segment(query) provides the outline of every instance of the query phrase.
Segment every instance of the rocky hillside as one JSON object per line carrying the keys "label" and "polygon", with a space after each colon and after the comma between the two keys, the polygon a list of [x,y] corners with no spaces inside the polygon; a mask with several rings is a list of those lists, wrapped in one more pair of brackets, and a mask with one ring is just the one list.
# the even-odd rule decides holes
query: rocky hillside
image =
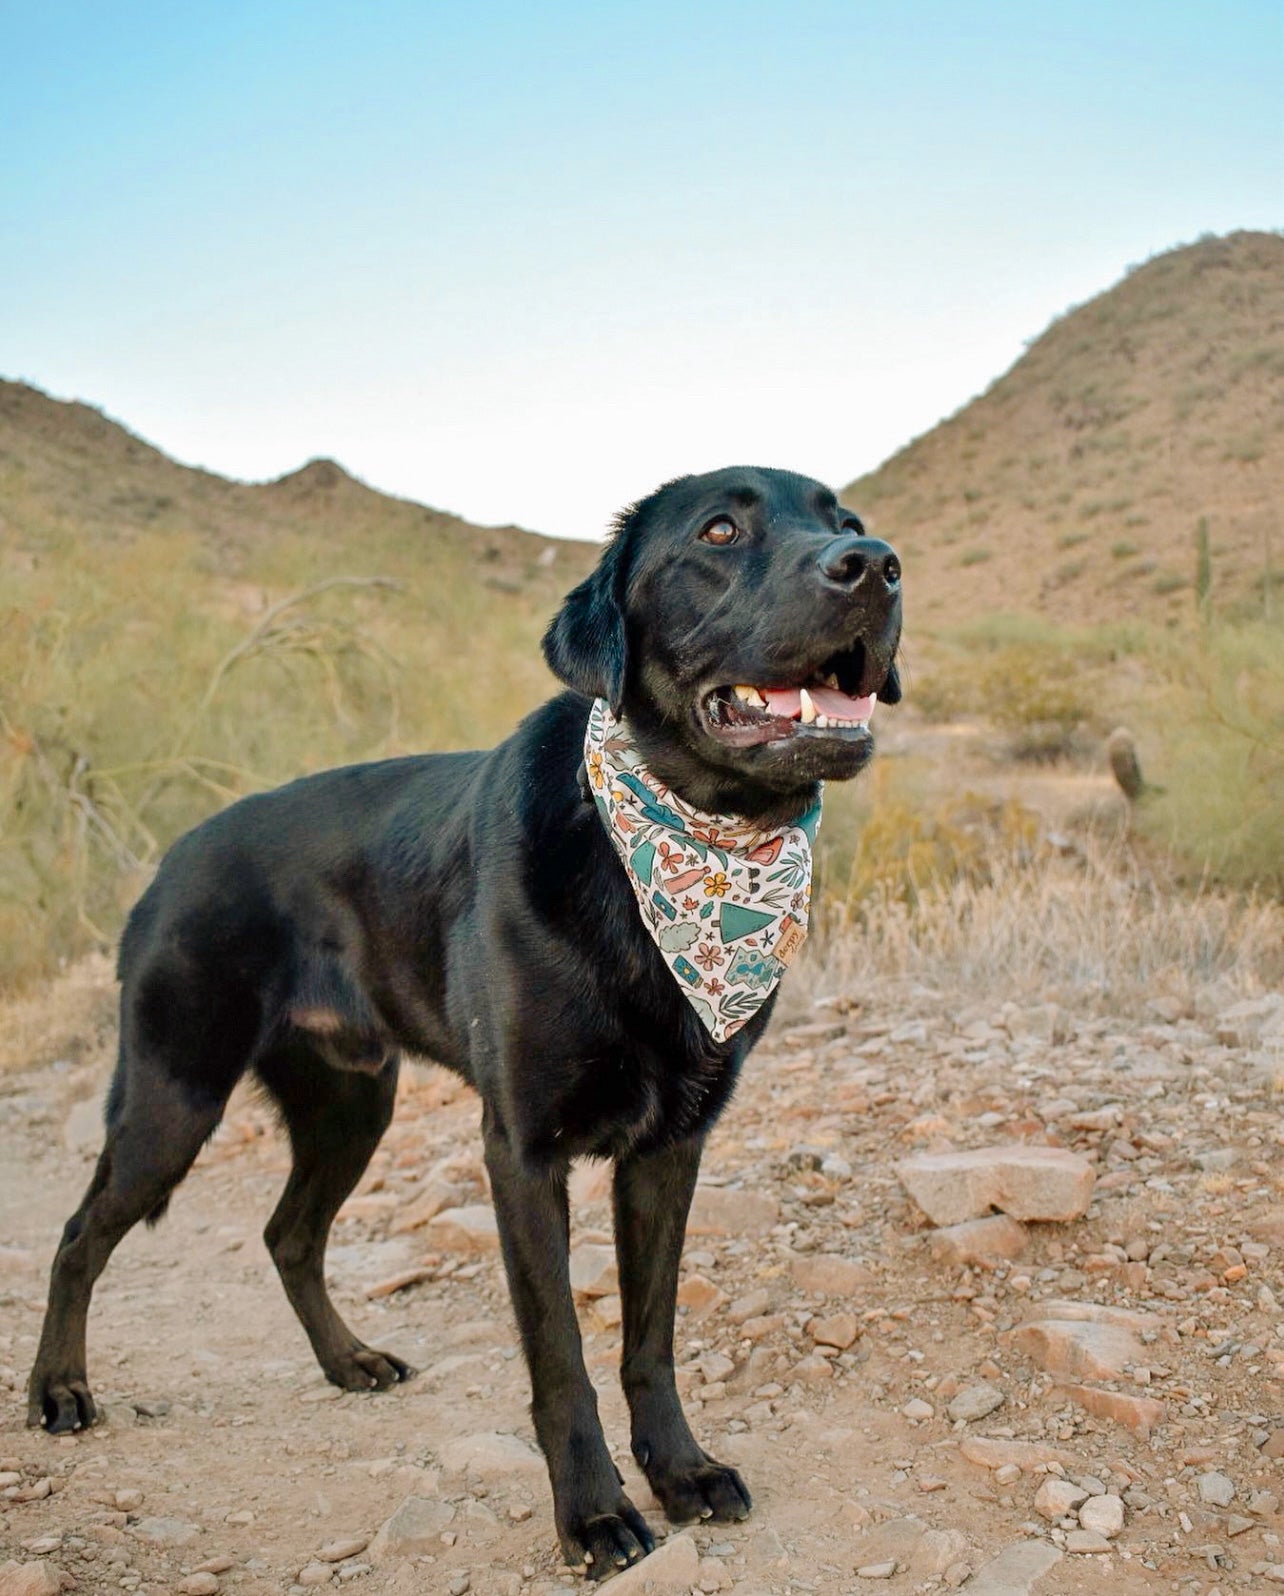
{"label": "rocky hillside", "polygon": [[1210,534],[1213,598],[1220,607],[1260,614],[1273,537],[1275,581],[1284,565],[1284,531],[1278,512],[1284,485],[1284,235],[1244,232],[1172,250],[1131,271],[1121,283],[1058,319],[988,391],[847,489],[843,497],[900,546],[915,577],[915,613],[929,624],[952,624],[995,609],[1037,612],[1060,621],[1087,622],[1135,616],[1161,620],[1190,609],[1196,573],[1195,534],[1202,517]]}

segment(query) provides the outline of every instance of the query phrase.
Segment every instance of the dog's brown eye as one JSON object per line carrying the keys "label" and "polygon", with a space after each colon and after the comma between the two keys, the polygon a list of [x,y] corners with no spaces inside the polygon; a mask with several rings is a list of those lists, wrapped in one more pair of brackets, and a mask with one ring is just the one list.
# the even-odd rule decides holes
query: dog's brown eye
{"label": "dog's brown eye", "polygon": [[700,535],[702,540],[717,546],[726,546],[736,542],[740,535],[737,527],[728,519],[722,518],[715,521],[705,528]]}

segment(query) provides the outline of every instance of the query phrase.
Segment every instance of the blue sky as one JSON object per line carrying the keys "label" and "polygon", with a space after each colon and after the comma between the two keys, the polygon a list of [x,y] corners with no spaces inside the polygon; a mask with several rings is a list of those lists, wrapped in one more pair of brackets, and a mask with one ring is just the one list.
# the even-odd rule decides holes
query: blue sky
{"label": "blue sky", "polygon": [[1059,311],[1110,285],[1130,263],[1201,234],[1284,222],[1284,53],[1278,4],[1035,3],[549,4],[79,4],[0,1],[0,373],[97,404],[181,460],[256,479],[328,453],[377,486],[482,519],[594,537],[615,507],[678,472],[740,461],[793,466],[841,485],[983,389]]}

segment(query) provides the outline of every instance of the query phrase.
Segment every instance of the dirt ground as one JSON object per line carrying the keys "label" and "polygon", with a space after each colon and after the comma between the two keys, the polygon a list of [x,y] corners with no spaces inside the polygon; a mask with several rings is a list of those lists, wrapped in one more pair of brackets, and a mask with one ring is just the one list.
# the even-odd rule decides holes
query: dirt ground
{"label": "dirt ground", "polygon": [[[751,1059],[736,1099],[712,1137],[685,1257],[678,1337],[681,1388],[701,1443],[741,1469],[755,1496],[747,1523],[684,1530],[611,1590],[813,1596],[964,1589],[978,1596],[1171,1591],[1191,1596],[1284,1586],[1284,1128],[1284,996],[1223,978],[1110,1015],[1093,1006],[1027,1005],[888,979],[812,999],[800,970],[790,1007]],[[240,1095],[158,1229],[130,1235],[99,1284],[90,1325],[90,1379],[106,1422],[60,1439],[25,1428],[25,1393],[54,1242],[90,1175],[114,1048],[114,988],[102,958],[6,1013],[0,1093],[0,1596],[128,1591],[143,1596],[262,1596],[349,1584],[375,1594],[551,1596],[583,1585],[560,1561],[484,1184],[475,1098],[430,1066],[408,1070],[393,1127],[333,1233],[328,1270],[339,1309],[367,1341],[408,1358],[422,1373],[390,1394],[343,1394],[325,1384],[275,1277],[260,1235],[287,1172],[287,1151],[264,1107]],[[1018,1144],[1069,1149],[1096,1173],[1087,1212],[1059,1223],[989,1219],[983,1232],[936,1229],[908,1194],[896,1164],[914,1154]],[[630,1493],[661,1536],[666,1529],[628,1451],[605,1168],[576,1170],[574,1252],[585,1347],[606,1429]]]}

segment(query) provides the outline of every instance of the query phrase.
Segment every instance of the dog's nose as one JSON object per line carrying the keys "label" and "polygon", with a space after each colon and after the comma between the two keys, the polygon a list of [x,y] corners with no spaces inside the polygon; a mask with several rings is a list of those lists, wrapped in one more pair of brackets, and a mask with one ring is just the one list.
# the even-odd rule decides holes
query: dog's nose
{"label": "dog's nose", "polygon": [[889,544],[876,538],[851,534],[832,539],[818,557],[820,571],[826,579],[850,589],[866,584],[873,590],[890,593],[900,585],[901,573],[899,557]]}

